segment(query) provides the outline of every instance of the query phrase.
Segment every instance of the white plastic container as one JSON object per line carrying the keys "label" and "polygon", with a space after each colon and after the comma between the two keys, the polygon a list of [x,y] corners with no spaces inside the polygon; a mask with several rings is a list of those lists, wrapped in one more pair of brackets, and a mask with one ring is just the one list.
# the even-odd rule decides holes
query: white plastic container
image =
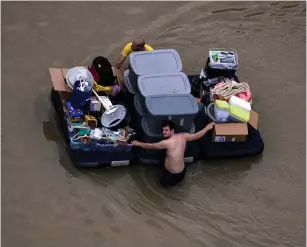
{"label": "white plastic container", "polygon": [[231,105],[229,109],[229,115],[228,120],[231,122],[248,122],[250,119],[250,112],[245,109],[242,108],[236,105]]}
{"label": "white plastic container", "polygon": [[209,50],[209,57],[210,61],[209,66],[212,69],[226,69],[237,70],[238,68],[238,57],[237,52],[235,49],[217,48],[212,48],[210,49]]}
{"label": "white plastic container", "polygon": [[214,109],[214,116],[216,120],[216,121],[221,122],[226,122],[228,121],[229,111],[230,106],[229,106],[228,102],[220,100],[215,100]]}
{"label": "white plastic container", "polygon": [[228,102],[230,106],[233,105],[237,105],[237,106],[250,112],[251,110],[251,104],[248,102],[233,95],[234,96],[231,96]]}

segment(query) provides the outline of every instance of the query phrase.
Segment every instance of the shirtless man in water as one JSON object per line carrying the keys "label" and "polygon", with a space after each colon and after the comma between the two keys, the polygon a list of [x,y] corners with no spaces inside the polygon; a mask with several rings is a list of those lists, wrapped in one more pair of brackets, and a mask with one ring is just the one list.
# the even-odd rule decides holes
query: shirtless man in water
{"label": "shirtless man in water", "polygon": [[166,149],[167,151],[166,157],[164,165],[165,169],[164,173],[160,181],[161,185],[165,187],[173,186],[180,182],[185,176],[186,170],[184,160],[184,155],[186,147],[186,142],[196,140],[200,138],[205,135],[208,131],[212,129],[215,124],[214,122],[209,123],[205,128],[198,132],[193,134],[183,133],[174,133],[175,125],[172,121],[166,120],[162,125],[163,132],[163,136],[168,139],[161,141],[157,143],[144,143],[137,141],[132,141],[132,145],[147,149]]}

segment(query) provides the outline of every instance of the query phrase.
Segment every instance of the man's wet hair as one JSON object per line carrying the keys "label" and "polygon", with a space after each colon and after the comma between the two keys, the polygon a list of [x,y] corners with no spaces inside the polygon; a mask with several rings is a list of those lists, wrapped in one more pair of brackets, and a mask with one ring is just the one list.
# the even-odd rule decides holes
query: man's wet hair
{"label": "man's wet hair", "polygon": [[175,130],[175,126],[176,127],[174,122],[170,120],[164,120],[162,123],[162,128],[165,127],[169,127],[171,131],[172,130]]}

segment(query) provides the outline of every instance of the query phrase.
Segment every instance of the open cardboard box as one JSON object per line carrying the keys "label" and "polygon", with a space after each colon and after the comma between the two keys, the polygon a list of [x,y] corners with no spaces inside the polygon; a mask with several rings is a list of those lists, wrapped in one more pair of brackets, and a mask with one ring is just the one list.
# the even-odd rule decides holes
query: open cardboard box
{"label": "open cardboard box", "polygon": [[[66,80],[66,75],[69,70],[70,69],[64,68],[49,68],[49,71],[53,85],[55,91],[58,91],[60,95],[62,101],[68,99],[72,92],[72,89],[67,85]],[[123,83],[124,79],[124,76],[122,71],[115,68],[113,69],[114,77],[116,74],[117,80],[117,81]],[[77,67],[82,67],[87,68],[86,66],[79,66]]]}
{"label": "open cardboard box", "polygon": [[72,93],[72,89],[69,87],[65,81],[65,78],[67,73],[69,69],[59,68],[49,68],[49,71],[51,78],[53,84],[54,90],[59,92],[62,102],[68,99],[71,93]]}
{"label": "open cardboard box", "polygon": [[[212,142],[245,142],[246,138],[248,134],[248,128],[247,123],[223,123],[219,124],[215,124],[213,131]],[[250,120],[247,122],[251,125],[256,129],[258,128],[258,121],[259,117],[258,113],[252,110],[251,111]]]}

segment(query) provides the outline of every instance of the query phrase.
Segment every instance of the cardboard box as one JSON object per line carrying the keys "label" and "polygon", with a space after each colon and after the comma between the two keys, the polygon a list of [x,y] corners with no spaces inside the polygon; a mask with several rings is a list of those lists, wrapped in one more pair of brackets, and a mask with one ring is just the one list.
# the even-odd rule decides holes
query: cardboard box
{"label": "cardboard box", "polygon": [[[53,84],[54,90],[59,91],[60,96],[62,100],[67,100],[70,96],[72,92],[72,90],[68,85],[66,82],[66,75],[69,69],[65,68],[49,68],[49,71],[51,78]],[[119,85],[123,85],[124,83],[124,76],[121,70],[119,70],[115,68],[114,74],[117,78]],[[82,67],[87,68],[86,66],[79,66],[77,67]]]}
{"label": "cardboard box", "polygon": [[69,87],[65,81],[65,77],[68,70],[69,69],[53,68],[49,68],[49,71],[54,89],[55,91],[59,91],[59,93],[62,103],[67,100],[68,100],[72,92],[71,88]]}
{"label": "cardboard box", "polygon": [[248,133],[247,123],[226,123],[224,124],[216,124],[213,131],[213,142],[243,142],[246,140],[246,136]]}
{"label": "cardboard box", "polygon": [[72,92],[71,88],[69,87],[65,81],[66,74],[68,71],[68,69],[54,68],[49,68],[49,70],[51,78],[53,84],[54,90],[64,92]]}
{"label": "cardboard box", "polygon": [[258,123],[259,117],[258,113],[252,110],[251,109],[250,120],[247,122],[254,127],[256,129],[258,129]]}
{"label": "cardboard box", "polygon": [[[215,125],[213,131],[212,142],[245,142],[246,138],[248,134],[248,128],[247,123],[221,123]],[[248,123],[254,127],[256,130],[258,127],[258,121],[259,117],[258,113],[252,110],[251,111],[251,115],[250,119]]]}

